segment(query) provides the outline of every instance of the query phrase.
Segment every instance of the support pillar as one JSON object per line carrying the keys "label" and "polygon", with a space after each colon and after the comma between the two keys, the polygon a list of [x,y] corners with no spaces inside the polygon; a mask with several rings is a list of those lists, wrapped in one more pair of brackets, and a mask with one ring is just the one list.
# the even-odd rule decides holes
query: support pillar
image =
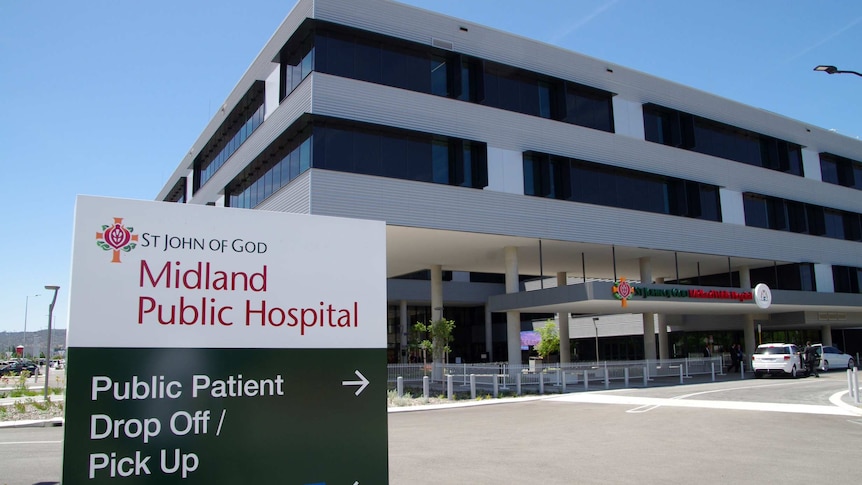
{"label": "support pillar", "polygon": [[485,351],[488,357],[488,362],[494,362],[493,347],[493,326],[492,313],[485,304]]}
{"label": "support pillar", "polygon": [[833,344],[831,330],[831,325],[823,325],[821,329],[821,343],[825,346],[832,346]]}
{"label": "support pillar", "polygon": [[[442,265],[432,265],[430,269],[431,275],[431,313],[432,321],[436,321],[443,318],[443,304]],[[432,376],[433,381],[441,381],[443,377],[443,356],[438,355],[434,355],[432,350],[433,365]]]}
{"label": "support pillar", "polygon": [[[656,360],[655,331],[655,314],[651,313],[642,313],[643,325],[644,355],[646,360]],[[647,257],[643,257],[639,259],[639,265],[641,284],[647,285],[652,284],[651,259]]]}
{"label": "support pillar", "polygon": [[738,269],[740,281],[740,288],[744,290],[749,290],[752,288],[751,283],[750,270],[748,266],[743,266]]}
{"label": "support pillar", "polygon": [[655,313],[642,313],[643,325],[644,355],[646,360],[656,360],[655,339]]}
{"label": "support pillar", "polygon": [[[750,359],[756,349],[757,343],[755,332],[755,328],[754,315],[748,314],[744,316],[744,353],[746,358]],[[746,360],[746,368],[748,368],[750,360]]]}
{"label": "support pillar", "polygon": [[[571,348],[569,326],[569,312],[563,312],[557,314],[559,325],[560,351],[560,363],[571,363]],[[567,282],[567,272],[557,272],[557,287],[566,286]]]}
{"label": "support pillar", "polygon": [[[669,339],[667,330],[666,315],[664,314],[657,314],[658,335],[659,345],[659,358],[662,360],[666,360],[670,358],[669,349]],[[664,284],[664,278],[656,278],[655,281],[658,284]]]}
{"label": "support pillar", "polygon": [[[520,312],[516,311],[506,311],[507,323],[507,338],[508,360],[510,367],[510,373],[517,372],[522,364],[520,345]],[[507,294],[518,292],[520,287],[518,271],[518,262],[517,247],[505,247],[505,281]]]}
{"label": "support pillar", "polygon": [[409,346],[408,338],[409,334],[409,325],[407,313],[407,300],[401,300],[399,308],[400,326],[401,333],[400,338],[401,351],[400,353],[399,362],[403,363],[407,362],[407,350]]}

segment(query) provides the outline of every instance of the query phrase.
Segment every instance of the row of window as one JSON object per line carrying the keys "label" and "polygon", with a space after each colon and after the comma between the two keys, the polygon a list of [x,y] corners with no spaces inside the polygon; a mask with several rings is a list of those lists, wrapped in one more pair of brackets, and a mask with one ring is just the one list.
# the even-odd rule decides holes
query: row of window
{"label": "row of window", "polygon": [[526,152],[523,159],[524,169],[524,193],[528,195],[665,214],[696,218],[713,221],[721,221],[721,214],[718,187],[707,184],[631,170],[536,152]]}
{"label": "row of window", "polygon": [[862,190],[862,163],[849,159],[826,153],[821,153],[820,157],[821,173],[822,181],[829,183],[835,184]]}
{"label": "row of window", "polygon": [[862,241],[862,214],[828,208],[821,206],[745,192],[743,199],[746,225],[756,227],[855,241]]}
{"label": "row of window", "polygon": [[[752,284],[765,283],[772,289],[804,291],[816,291],[816,284],[813,263],[792,263],[786,264],[750,269],[750,280]],[[666,280],[664,284],[671,284],[722,287],[740,288],[740,282],[739,271],[704,275],[699,275],[678,280]]]}
{"label": "row of window", "polygon": [[233,207],[254,207],[309,168],[314,168],[482,189],[487,185],[487,157],[485,144],[462,139],[388,128],[315,116],[305,116],[278,139],[226,188],[228,204]]}
{"label": "row of window", "polygon": [[833,275],[834,291],[840,293],[862,293],[862,268],[845,266],[838,266],[836,265],[832,267]]}
{"label": "row of window", "polygon": [[226,120],[195,159],[194,166],[194,191],[202,186],[225,164],[227,160],[263,122],[265,114],[264,91],[264,82],[256,81],[252,87],[232,112],[227,116]]}
{"label": "row of window", "polygon": [[802,158],[800,145],[679,111],[647,103],[643,108],[645,135],[646,140],[769,169],[801,176],[803,175]]}
{"label": "row of window", "polygon": [[430,94],[463,100],[502,109],[556,120],[610,132],[614,132],[611,93],[549,76],[424,45],[312,20],[308,20],[294,35],[281,51],[281,98],[286,97],[309,72],[314,71]]}

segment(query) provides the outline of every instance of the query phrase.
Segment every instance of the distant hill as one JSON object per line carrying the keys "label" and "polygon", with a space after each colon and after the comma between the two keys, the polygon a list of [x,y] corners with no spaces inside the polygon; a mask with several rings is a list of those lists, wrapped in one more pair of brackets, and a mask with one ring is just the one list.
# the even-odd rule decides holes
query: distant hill
{"label": "distant hill", "polygon": [[[0,359],[5,359],[15,353],[15,348],[19,345],[26,345],[26,355],[39,356],[44,353],[47,345],[48,332],[46,328],[45,329],[26,333],[26,343],[24,332],[0,332]],[[52,329],[51,344],[55,354],[65,352],[66,334],[66,329]]]}

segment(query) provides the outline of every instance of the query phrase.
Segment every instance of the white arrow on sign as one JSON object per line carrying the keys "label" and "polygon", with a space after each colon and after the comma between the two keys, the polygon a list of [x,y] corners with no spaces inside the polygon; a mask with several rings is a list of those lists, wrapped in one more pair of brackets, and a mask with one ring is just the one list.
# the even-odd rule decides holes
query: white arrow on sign
{"label": "white arrow on sign", "polygon": [[353,386],[351,385],[361,386],[356,390],[355,395],[357,396],[366,388],[369,382],[358,370],[355,370],[355,375],[361,380],[355,381],[342,381],[342,386]]}

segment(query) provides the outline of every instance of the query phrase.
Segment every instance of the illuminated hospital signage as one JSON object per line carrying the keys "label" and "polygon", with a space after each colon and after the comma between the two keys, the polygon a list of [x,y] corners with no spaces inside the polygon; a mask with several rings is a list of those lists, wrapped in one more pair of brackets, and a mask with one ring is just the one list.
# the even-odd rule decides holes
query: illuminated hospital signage
{"label": "illuminated hospital signage", "polygon": [[717,289],[691,288],[669,288],[648,286],[632,285],[622,277],[612,288],[612,295],[621,301],[623,307],[627,307],[627,300],[635,298],[696,299],[745,301],[753,301],[753,291],[745,291]]}

